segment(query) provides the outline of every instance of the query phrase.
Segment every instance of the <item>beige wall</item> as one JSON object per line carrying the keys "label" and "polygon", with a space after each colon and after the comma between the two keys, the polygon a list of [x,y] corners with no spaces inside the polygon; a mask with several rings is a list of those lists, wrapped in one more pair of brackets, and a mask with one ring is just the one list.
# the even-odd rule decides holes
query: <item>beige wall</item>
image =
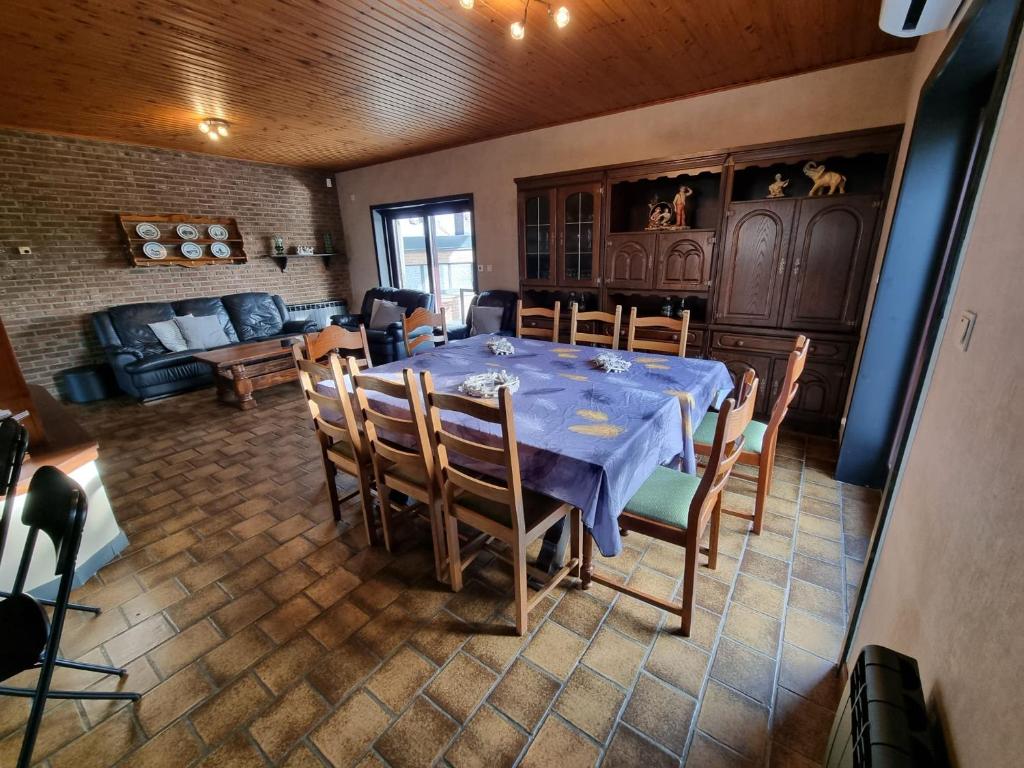
{"label": "beige wall", "polygon": [[900,123],[904,122],[912,53],[833,68],[516,135],[337,174],[337,181],[354,297],[358,298],[378,281],[369,209],[373,205],[473,192],[479,263],[494,270],[480,274],[479,288],[518,288],[515,178],[606,164],[634,161]]}
{"label": "beige wall", "polygon": [[[1024,749],[1024,736],[1018,714],[1024,645],[1024,379],[1024,347],[1019,330],[1024,326],[1024,259],[1020,247],[1024,234],[1019,188],[1024,168],[1024,76],[1019,55],[977,208],[950,317],[897,496],[853,650],[854,655],[868,642],[889,646],[918,658],[930,708],[941,718],[955,766],[1019,766]],[[957,319],[964,309],[979,313],[969,350],[959,350]],[[939,49],[932,44],[920,50],[919,71],[929,70]]]}

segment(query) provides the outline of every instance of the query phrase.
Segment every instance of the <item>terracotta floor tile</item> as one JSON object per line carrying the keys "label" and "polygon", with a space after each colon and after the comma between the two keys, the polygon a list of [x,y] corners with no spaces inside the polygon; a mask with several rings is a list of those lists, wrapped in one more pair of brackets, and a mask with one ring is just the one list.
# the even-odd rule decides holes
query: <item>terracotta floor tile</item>
{"label": "terracotta floor tile", "polygon": [[785,608],[785,594],[784,589],[742,573],[737,578],[732,597],[733,601],[776,618],[782,618]]}
{"label": "terracotta floor tile", "polygon": [[724,636],[720,641],[711,670],[711,677],[747,695],[766,706],[771,706],[774,684],[776,661],[730,639]]}
{"label": "terracotta floor tile", "polygon": [[648,768],[675,768],[678,764],[678,759],[656,744],[624,724],[619,724],[605,755],[602,765],[606,768],[634,768],[639,765]]}
{"label": "terracotta floor tile", "polygon": [[458,725],[425,698],[420,696],[413,704],[377,741],[375,747],[382,757],[394,768],[430,768],[447,748],[450,741],[458,729]]}
{"label": "terracotta floor tile", "polygon": [[[471,634],[469,626],[446,611],[438,614],[416,631],[410,638],[411,644],[438,665],[442,665],[451,658]],[[482,649],[487,652],[490,659],[496,663],[500,661],[500,655],[502,635],[481,634],[473,637],[486,640],[480,644]],[[521,647],[523,639],[516,637],[515,650],[509,652],[509,659]],[[487,643],[491,638],[496,638],[493,642]],[[496,627],[495,631],[500,631],[501,627]]]}
{"label": "terracotta floor tile", "polygon": [[840,523],[836,521],[806,513],[799,517],[798,527],[800,531],[836,541],[840,541],[842,531]]}
{"label": "terracotta floor tile", "polygon": [[766,750],[768,731],[768,708],[712,680],[708,685],[697,721],[697,728],[748,758],[760,761]]}
{"label": "terracotta floor tile", "polygon": [[300,594],[289,599],[275,610],[267,614],[257,622],[257,626],[279,645],[296,634],[311,621],[321,615],[321,609],[314,602],[304,595]]}
{"label": "terracotta floor tile", "polygon": [[749,759],[733,751],[702,733],[698,731],[695,735],[687,756],[686,765],[702,768],[754,768],[760,764],[756,761]]}
{"label": "terracotta floor tile", "polygon": [[761,536],[750,536],[748,544],[748,549],[766,556],[787,561],[789,560],[792,547],[792,541],[793,525],[791,520],[789,530],[781,534],[775,529],[763,530]]}
{"label": "terracotta floor tile", "polygon": [[[33,761],[39,761],[67,744],[85,732],[86,728],[73,701],[61,703],[51,701],[44,713],[33,752]],[[19,729],[0,740],[0,765],[13,766],[17,763],[23,740],[23,731]],[[27,720],[29,706],[26,706],[24,716],[21,721]],[[30,701],[26,700],[25,704],[30,705]]]}
{"label": "terracotta floor tile", "polygon": [[837,707],[845,682],[838,674],[834,664],[786,642],[783,647],[778,685],[833,711]]}
{"label": "terracotta floor tile", "polygon": [[764,555],[758,552],[748,549],[743,557],[740,568],[741,573],[745,573],[784,589],[788,582],[789,568],[788,563],[782,560]]}
{"label": "terracotta floor tile", "polygon": [[309,671],[308,680],[329,702],[337,702],[343,699],[353,687],[359,684],[371,674],[381,661],[357,642],[351,642],[340,646],[325,657],[313,668]]}
{"label": "terracotta floor tile", "polygon": [[395,578],[380,574],[362,583],[352,591],[349,599],[369,614],[373,615],[381,611],[397,599],[402,593],[404,585]]}
{"label": "terracotta floor tile", "polygon": [[823,760],[834,715],[831,709],[825,709],[783,688],[779,688],[772,725],[772,738],[808,758],[817,761]]}
{"label": "terracotta floor tile", "polygon": [[215,745],[237,727],[253,719],[271,701],[271,697],[253,675],[249,674],[237,680],[194,711],[190,719],[197,733],[207,745]]}
{"label": "terracotta floor tile", "polygon": [[343,568],[339,568],[321,577],[306,588],[305,594],[322,608],[329,608],[347,595],[361,583],[358,577]]}
{"label": "terracotta floor tile", "polygon": [[582,638],[553,621],[546,621],[537,631],[523,653],[524,656],[559,679],[565,680],[586,648],[586,643]]}
{"label": "terracotta floor tile", "polygon": [[220,644],[223,638],[209,620],[204,620],[177,634],[151,651],[148,655],[151,662],[161,677],[166,678]]}
{"label": "terracotta floor tile", "polygon": [[264,768],[266,763],[258,749],[245,732],[239,732],[234,735],[201,762],[197,764],[197,768]]}
{"label": "terracotta floor tile", "polygon": [[202,701],[214,691],[213,687],[201,673],[196,663],[178,672],[143,696],[136,705],[136,712],[139,722],[147,735],[151,737],[193,706]]}
{"label": "terracotta floor tile", "polygon": [[402,712],[419,690],[436,671],[435,666],[407,646],[403,646],[374,673],[365,684],[366,689],[393,711]]}
{"label": "terracotta floor tile", "polygon": [[822,538],[806,532],[800,532],[797,537],[797,553],[831,563],[838,563],[842,555],[842,549],[839,543],[831,540]]}
{"label": "terracotta floor tile", "polygon": [[458,653],[441,671],[425,690],[426,694],[451,716],[460,723],[466,722],[477,706],[486,696],[497,679],[495,673],[473,657],[465,653]]}
{"label": "terracotta floor tile", "polygon": [[792,608],[787,614],[784,638],[786,643],[790,643],[819,656],[827,660],[838,658],[845,632],[843,628],[822,621]]}
{"label": "terracotta floor tile", "polygon": [[561,716],[600,743],[606,743],[625,697],[625,693],[607,680],[583,666],[579,666],[573,673],[555,703],[554,708]]}
{"label": "terracotta floor tile", "polygon": [[230,599],[229,594],[216,583],[207,586],[168,607],[165,613],[175,627],[180,631],[213,613],[217,609],[225,605]]}
{"label": "terracotta floor tile", "polygon": [[783,744],[773,741],[770,747],[771,751],[769,762],[769,768],[820,768],[822,760],[812,760],[795,751]]}
{"label": "terracotta floor tile", "polygon": [[777,655],[779,641],[780,621],[753,610],[739,603],[733,603],[730,608],[724,624],[723,633],[734,640],[741,642],[766,655],[773,657]]}
{"label": "terracotta floor tile", "polygon": [[555,621],[579,635],[588,639],[593,637],[603,619],[608,607],[580,590],[568,590],[551,613],[551,618]]}
{"label": "terracotta floor tile", "polygon": [[461,732],[446,754],[445,759],[454,768],[511,768],[529,738],[493,708],[486,705],[481,707]]}
{"label": "terracotta floor tile", "polygon": [[269,710],[253,721],[248,730],[256,742],[272,761],[278,761],[290,750],[294,743],[314,726],[327,710],[325,702],[307,683],[300,683],[273,704]]}
{"label": "terracotta floor tile", "polygon": [[616,630],[645,646],[649,646],[656,636],[665,614],[659,609],[635,599],[622,595],[615,603],[605,620],[605,626]]}
{"label": "terracotta floor tile", "polygon": [[646,653],[644,647],[607,627],[603,627],[597,634],[582,658],[583,663],[624,687],[630,687]]}
{"label": "terracotta floor tile", "polygon": [[703,680],[707,672],[710,659],[709,655],[691,643],[667,634],[661,634],[657,639],[645,666],[650,673],[695,697],[699,695]]}
{"label": "terracotta floor tile", "polygon": [[133,625],[137,624],[187,597],[188,593],[174,580],[165,582],[151,591],[145,592],[123,603],[121,608],[129,623]]}
{"label": "terracotta floor tile", "polygon": [[648,675],[642,675],[638,681],[622,716],[622,720],[676,754],[682,752],[696,707],[696,700]]}
{"label": "terracotta floor tile", "polygon": [[275,604],[266,594],[259,590],[255,589],[231,601],[211,615],[215,623],[225,635],[232,635],[255,621],[272,610]]}
{"label": "terracotta floor tile", "polygon": [[123,709],[59,751],[48,759],[52,768],[105,768],[116,763],[119,759],[144,741],[145,735],[140,731],[128,709]]}
{"label": "terracotta floor tile", "polygon": [[528,731],[532,731],[540,721],[560,686],[556,681],[521,660],[517,660],[497,685],[488,700],[493,705]]}
{"label": "terracotta floor tile", "polygon": [[302,563],[296,563],[262,583],[262,590],[277,603],[282,603],[303,590],[320,577],[316,573]]}
{"label": "terracotta floor tile", "polygon": [[201,661],[211,678],[219,685],[223,685],[242,671],[248,668],[274,648],[273,642],[255,626],[249,626],[206,654]]}
{"label": "terracotta floor tile", "polygon": [[309,624],[308,631],[327,648],[335,648],[341,645],[352,635],[368,622],[370,617],[364,612],[352,603],[346,601],[335,605],[323,612]]}
{"label": "terracotta floor tile", "polygon": [[202,754],[202,745],[183,721],[178,721],[142,746],[119,764],[123,768],[184,768]]}
{"label": "terracotta floor tile", "polygon": [[172,637],[175,633],[174,627],[161,615],[155,615],[110,639],[104,644],[104,648],[112,663],[116,666],[121,666],[131,661]]}
{"label": "terracotta floor tile", "polygon": [[321,657],[326,656],[327,651],[319,642],[306,632],[302,632],[282,646],[279,647],[256,664],[254,668],[259,679],[275,694],[279,694],[288,688],[299,678],[319,665]]}
{"label": "terracotta floor tile", "polygon": [[336,766],[347,766],[352,764],[388,726],[392,719],[384,708],[361,690],[344,703],[311,734],[310,740],[322,754]]}
{"label": "terracotta floor tile", "polygon": [[597,762],[600,754],[598,748],[585,738],[554,716],[550,715],[528,749],[520,765],[524,768],[548,768],[555,765],[561,768],[592,768]]}
{"label": "terracotta floor tile", "polygon": [[840,568],[836,565],[827,563],[797,553],[794,558],[793,565],[793,577],[833,591],[840,591],[843,586],[843,579]]}
{"label": "terracotta floor tile", "polygon": [[823,620],[845,627],[845,605],[843,595],[837,592],[794,578],[791,583],[789,599],[789,605],[810,613]]}

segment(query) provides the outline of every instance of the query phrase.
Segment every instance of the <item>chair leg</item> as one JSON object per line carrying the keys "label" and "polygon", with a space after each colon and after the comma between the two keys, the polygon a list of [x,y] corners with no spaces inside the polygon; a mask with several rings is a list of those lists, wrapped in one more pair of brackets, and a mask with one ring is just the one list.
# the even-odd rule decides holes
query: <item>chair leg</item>
{"label": "chair leg", "polygon": [[458,520],[445,512],[443,516],[446,534],[450,582],[453,591],[458,592],[462,590],[462,571],[460,545],[458,534]]}
{"label": "chair leg", "polygon": [[371,469],[364,467],[359,473],[357,479],[359,486],[359,492],[361,504],[361,509],[367,534],[368,546],[374,546],[380,543],[374,516],[374,498],[369,476]]}
{"label": "chair leg", "polygon": [[708,555],[707,564],[708,568],[713,570],[717,568],[717,561],[719,545],[720,528],[722,511],[722,495],[720,492],[717,499],[711,515]]}
{"label": "chair leg", "polygon": [[528,627],[528,592],[525,548],[517,536],[513,544],[514,579],[516,626],[517,634],[521,637],[526,634]]}
{"label": "chair leg", "polygon": [[581,590],[588,590],[591,586],[593,575],[593,537],[589,532],[585,532],[582,537],[582,556],[581,579]]}
{"label": "chair leg", "polygon": [[[134,692],[79,691],[52,690],[47,692],[46,698],[65,700],[69,699],[86,700],[125,700],[136,701],[141,698],[141,694]],[[37,692],[35,689],[0,686],[0,694],[22,698],[34,698]]]}
{"label": "chair leg", "polygon": [[335,466],[328,456],[327,451],[326,439],[321,435],[321,456],[326,478],[326,484],[333,516],[335,522],[341,521],[341,504],[336,483],[337,470]]}
{"label": "chair leg", "polygon": [[431,494],[428,508],[435,567],[435,578],[440,582],[445,581],[445,564],[447,559],[446,550],[446,533],[443,518],[443,513],[440,501]]}
{"label": "chair leg", "polygon": [[56,666],[111,675],[115,675],[119,677],[125,677],[128,671],[124,668],[118,668],[102,665],[98,665],[70,660],[58,656],[54,661]]}
{"label": "chair leg", "polygon": [[770,451],[762,455],[758,471],[758,480],[755,504],[754,518],[752,528],[754,534],[760,535],[767,498],[771,486],[773,463],[773,458]]}
{"label": "chair leg", "polygon": [[[71,610],[75,610],[92,613],[98,615],[102,613],[102,609],[98,607],[74,603],[68,603],[67,608]],[[52,606],[56,605],[55,601],[43,598],[39,598],[35,601],[43,605]],[[10,592],[0,591],[0,598],[7,598],[11,596]]]}
{"label": "chair leg", "polygon": [[385,548],[389,553],[394,551],[394,532],[392,526],[392,511],[390,494],[390,490],[384,485],[378,482],[378,497],[382,529]]}
{"label": "chair leg", "polygon": [[699,550],[699,541],[695,535],[688,539],[685,551],[685,566],[681,600],[681,634],[686,637],[690,637],[694,600],[697,554]]}
{"label": "chair leg", "polygon": [[582,529],[581,512],[580,508],[573,508],[570,513],[570,542],[571,552],[570,557],[577,558],[577,565],[569,574],[575,578],[582,579],[582,562],[583,558],[582,543],[582,538],[584,534]]}

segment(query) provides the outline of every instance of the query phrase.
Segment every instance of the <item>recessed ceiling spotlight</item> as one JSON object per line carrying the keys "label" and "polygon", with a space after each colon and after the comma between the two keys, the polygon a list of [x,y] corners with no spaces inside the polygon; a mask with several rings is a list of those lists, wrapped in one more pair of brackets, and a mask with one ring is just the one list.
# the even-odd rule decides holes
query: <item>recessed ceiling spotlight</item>
{"label": "recessed ceiling spotlight", "polygon": [[229,134],[229,122],[216,118],[205,118],[199,122],[198,127],[199,131],[206,135],[211,141],[217,141],[222,137],[227,137]]}
{"label": "recessed ceiling spotlight", "polygon": [[467,10],[472,10],[474,6],[474,0],[459,0],[462,7]]}

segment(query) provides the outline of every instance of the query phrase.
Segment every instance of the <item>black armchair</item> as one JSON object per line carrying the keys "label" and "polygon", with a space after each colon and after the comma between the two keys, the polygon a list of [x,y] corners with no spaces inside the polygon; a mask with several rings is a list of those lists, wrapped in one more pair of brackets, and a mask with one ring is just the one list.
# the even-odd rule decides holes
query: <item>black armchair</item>
{"label": "black armchair", "polygon": [[515,314],[518,295],[515,291],[501,290],[492,290],[482,292],[474,297],[470,304],[464,324],[448,324],[448,335],[450,340],[466,339],[471,333],[473,308],[477,306],[486,307],[499,307],[503,310],[499,334],[513,336],[515,328]]}
{"label": "black armchair", "polygon": [[382,329],[373,329],[369,327],[374,299],[395,302],[403,307],[406,316],[410,315],[416,308],[423,307],[434,312],[434,298],[432,294],[406,289],[379,287],[366,291],[359,314],[342,314],[331,316],[332,324],[340,326],[349,330],[357,331],[361,324],[365,327],[372,361],[376,366],[406,357],[404,346],[404,336],[401,323],[396,322]]}

